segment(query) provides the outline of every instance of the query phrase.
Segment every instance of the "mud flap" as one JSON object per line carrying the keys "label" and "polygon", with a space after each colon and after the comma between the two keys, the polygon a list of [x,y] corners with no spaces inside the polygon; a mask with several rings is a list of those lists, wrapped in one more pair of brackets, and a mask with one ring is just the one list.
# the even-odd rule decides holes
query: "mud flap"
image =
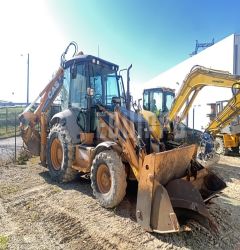
{"label": "mud flap", "polygon": [[183,215],[188,218],[193,218],[200,222],[208,220],[203,226],[211,225],[214,230],[215,228],[214,222],[212,221],[209,213],[205,206],[204,201],[210,198],[226,186],[224,182],[214,174],[203,168],[197,174],[196,178],[186,178],[186,174],[192,159],[196,153],[196,146],[193,145],[155,154],[150,154],[145,157],[143,166],[140,171],[138,188],[137,207],[136,215],[138,223],[147,231],[153,231],[161,233],[177,232],[181,230],[176,213],[179,215],[182,220]]}

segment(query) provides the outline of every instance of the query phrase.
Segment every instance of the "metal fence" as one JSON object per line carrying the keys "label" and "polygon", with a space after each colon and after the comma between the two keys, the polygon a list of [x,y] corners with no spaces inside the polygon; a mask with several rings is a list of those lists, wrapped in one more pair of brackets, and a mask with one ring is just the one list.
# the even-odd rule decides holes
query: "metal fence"
{"label": "metal fence", "polygon": [[0,138],[5,138],[13,136],[15,136],[15,133],[19,134],[19,124],[18,115],[23,111],[25,107],[21,106],[11,106],[9,107],[0,107]]}
{"label": "metal fence", "polygon": [[0,106],[0,166],[8,163],[14,161],[16,162],[17,158],[17,156],[19,153],[23,145],[22,140],[18,135],[20,134],[19,125],[19,121],[18,116],[22,113],[25,108],[25,106],[21,106],[17,105],[19,106]]}

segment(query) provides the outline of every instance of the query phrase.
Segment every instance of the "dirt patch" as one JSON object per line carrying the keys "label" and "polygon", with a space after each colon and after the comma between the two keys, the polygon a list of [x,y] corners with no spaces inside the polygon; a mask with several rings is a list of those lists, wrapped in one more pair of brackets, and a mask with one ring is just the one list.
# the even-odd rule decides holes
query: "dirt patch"
{"label": "dirt patch", "polygon": [[225,179],[228,186],[221,195],[213,199],[209,205],[211,214],[214,218],[219,228],[219,234],[212,233],[194,221],[188,221],[193,231],[174,234],[163,235],[146,233],[136,222],[135,216],[136,198],[136,185],[132,183],[123,202],[116,209],[104,209],[97,203],[92,194],[89,179],[79,179],[67,184],[57,184],[50,179],[47,169],[38,164],[38,159],[33,159],[25,166],[16,165],[12,164],[0,167],[0,249],[41,249],[167,249],[240,249],[240,158],[222,157],[219,163],[211,169]]}
{"label": "dirt patch", "polygon": [[19,153],[21,150],[23,146],[23,142],[21,137],[17,136],[15,140],[15,137],[5,138],[7,139],[1,139],[0,137],[0,166],[2,166],[12,162],[15,160],[15,149],[16,151],[16,160],[18,157]]}

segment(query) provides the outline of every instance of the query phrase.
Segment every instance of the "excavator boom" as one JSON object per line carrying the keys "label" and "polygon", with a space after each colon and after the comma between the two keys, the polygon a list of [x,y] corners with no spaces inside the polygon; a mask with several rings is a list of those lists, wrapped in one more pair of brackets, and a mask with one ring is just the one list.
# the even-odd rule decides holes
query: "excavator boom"
{"label": "excavator boom", "polygon": [[203,87],[208,86],[225,87],[230,88],[236,83],[240,83],[240,76],[233,75],[226,71],[215,70],[207,68],[200,66],[194,66],[183,82],[182,86],[175,99],[171,109],[168,114],[168,120],[172,123],[188,99],[188,104],[183,111],[179,121],[182,121],[186,116],[188,112],[191,107],[193,102],[197,95]]}
{"label": "excavator boom", "polygon": [[224,108],[217,116],[208,126],[206,129],[206,131],[208,131],[212,133],[212,134],[216,134],[218,133],[232,121],[236,116],[240,114],[240,93],[238,92],[237,94],[232,97]]}

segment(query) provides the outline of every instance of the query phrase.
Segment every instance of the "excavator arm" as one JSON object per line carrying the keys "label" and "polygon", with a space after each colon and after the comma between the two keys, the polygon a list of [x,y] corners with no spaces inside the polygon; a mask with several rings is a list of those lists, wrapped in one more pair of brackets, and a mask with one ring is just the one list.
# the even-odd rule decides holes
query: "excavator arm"
{"label": "excavator arm", "polygon": [[183,120],[186,116],[190,109],[194,100],[203,87],[207,86],[226,87],[231,89],[233,85],[235,86],[240,85],[240,76],[233,75],[226,71],[215,70],[213,69],[207,68],[200,66],[194,66],[183,82],[182,86],[179,92],[176,97],[171,109],[168,114],[168,121],[170,122],[174,121],[174,120],[188,99],[188,105],[184,109],[180,117],[179,122]]}

